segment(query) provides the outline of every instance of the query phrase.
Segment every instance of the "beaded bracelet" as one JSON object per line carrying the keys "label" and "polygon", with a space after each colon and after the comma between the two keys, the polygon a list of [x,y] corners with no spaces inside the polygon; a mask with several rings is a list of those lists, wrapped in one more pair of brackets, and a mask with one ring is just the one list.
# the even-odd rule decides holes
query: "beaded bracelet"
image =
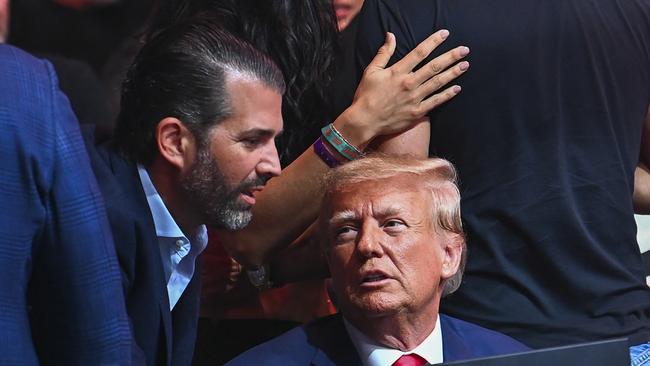
{"label": "beaded bracelet", "polygon": [[333,168],[341,164],[341,161],[338,160],[324,144],[320,136],[313,144],[314,151],[319,158],[324,162],[331,168]]}
{"label": "beaded bracelet", "polygon": [[366,155],[356,147],[347,141],[336,129],[331,123],[321,129],[322,135],[329,144],[344,157],[349,160],[354,160]]}

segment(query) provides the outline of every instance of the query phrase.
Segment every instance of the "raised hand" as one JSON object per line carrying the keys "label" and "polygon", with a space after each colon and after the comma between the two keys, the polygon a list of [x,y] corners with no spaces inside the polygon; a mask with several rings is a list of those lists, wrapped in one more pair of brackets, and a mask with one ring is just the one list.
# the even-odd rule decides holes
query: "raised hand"
{"label": "raised hand", "polygon": [[448,30],[440,30],[431,35],[400,60],[390,67],[385,68],[395,50],[396,42],[394,35],[388,32],[386,40],[364,72],[363,77],[357,89],[352,106],[346,112],[352,113],[351,120],[367,129],[363,135],[369,137],[399,133],[409,128],[434,108],[449,100],[459,93],[461,89],[459,85],[451,85],[440,91],[439,90],[450,83],[469,68],[469,63],[465,61],[457,62],[469,54],[469,48],[461,45],[435,58],[414,72],[414,68],[419,64],[449,36]]}

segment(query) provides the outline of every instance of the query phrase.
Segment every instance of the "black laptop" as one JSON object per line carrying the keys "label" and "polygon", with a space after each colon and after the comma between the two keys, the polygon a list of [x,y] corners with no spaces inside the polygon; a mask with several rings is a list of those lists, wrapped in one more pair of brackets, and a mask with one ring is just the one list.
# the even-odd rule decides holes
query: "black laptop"
{"label": "black laptop", "polygon": [[593,366],[630,366],[630,362],[628,343],[627,338],[610,340],[535,350],[521,353],[461,361],[450,362],[437,365],[474,366]]}

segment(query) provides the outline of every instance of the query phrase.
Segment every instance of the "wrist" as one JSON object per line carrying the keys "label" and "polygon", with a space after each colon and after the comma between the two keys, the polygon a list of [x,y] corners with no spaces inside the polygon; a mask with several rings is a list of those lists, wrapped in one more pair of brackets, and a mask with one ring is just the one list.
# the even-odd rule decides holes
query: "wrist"
{"label": "wrist", "polygon": [[361,150],[365,150],[365,149],[375,137],[371,124],[367,123],[367,119],[352,106],[351,106],[342,113],[333,123],[334,126],[347,141]]}
{"label": "wrist", "polygon": [[348,161],[355,160],[365,155],[363,151],[346,139],[336,128],[333,124],[329,124],[321,129],[321,139],[325,139],[330,146],[337,151]]}
{"label": "wrist", "polygon": [[328,167],[333,168],[338,166],[345,162],[346,158],[342,155],[335,149],[331,149],[327,147],[328,143],[324,142],[322,135],[314,142],[313,147],[314,152]]}

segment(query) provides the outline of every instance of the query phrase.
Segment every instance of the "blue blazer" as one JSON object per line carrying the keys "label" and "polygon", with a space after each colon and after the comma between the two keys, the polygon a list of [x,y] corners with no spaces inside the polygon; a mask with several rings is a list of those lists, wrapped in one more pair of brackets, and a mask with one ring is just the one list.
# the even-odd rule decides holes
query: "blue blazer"
{"label": "blue blazer", "polygon": [[129,365],[131,360],[131,337],[120,282],[120,273],[103,201],[86,155],[78,124],[67,99],[59,89],[57,79],[51,65],[9,45],[0,45],[0,357],[0,365]]}
{"label": "blue blazer", "polygon": [[[305,326],[296,328],[270,341],[256,347],[244,353],[225,365],[230,366],[263,365],[302,366],[310,365],[319,366],[346,366],[363,365],[353,344],[348,335],[341,316],[337,314],[332,316],[319,319]],[[440,314],[440,322],[443,340],[443,356],[445,362],[520,352],[529,350],[526,346],[507,336],[470,323]]]}
{"label": "blue blazer", "polygon": [[115,241],[115,245],[122,273],[122,282],[125,295],[128,314],[131,321],[136,342],[147,365],[162,365],[183,366],[191,364],[196,337],[198,319],[200,287],[200,267],[198,263],[193,277],[171,313],[164,272],[156,233],[152,216],[134,163],[127,161],[109,147],[97,147],[87,140],[90,158],[107,207],[108,216]]}

